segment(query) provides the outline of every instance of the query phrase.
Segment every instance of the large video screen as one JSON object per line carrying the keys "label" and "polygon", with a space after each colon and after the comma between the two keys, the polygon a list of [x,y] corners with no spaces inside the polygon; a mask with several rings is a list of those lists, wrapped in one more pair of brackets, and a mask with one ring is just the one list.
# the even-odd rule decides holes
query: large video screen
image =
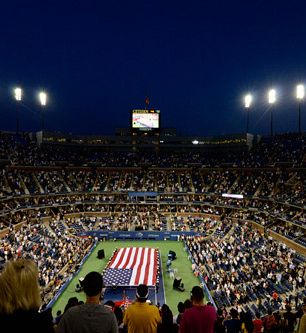
{"label": "large video screen", "polygon": [[160,116],[160,110],[151,109],[149,110],[133,110],[132,113],[132,128],[137,129],[157,129],[159,128]]}

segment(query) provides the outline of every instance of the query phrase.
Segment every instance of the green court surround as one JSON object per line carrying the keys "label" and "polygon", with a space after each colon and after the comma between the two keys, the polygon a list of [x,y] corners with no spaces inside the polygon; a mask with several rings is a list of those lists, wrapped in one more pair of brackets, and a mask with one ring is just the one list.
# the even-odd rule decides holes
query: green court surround
{"label": "green court surround", "polygon": [[[162,268],[166,302],[172,310],[174,315],[177,313],[177,305],[179,301],[183,301],[190,297],[190,291],[194,285],[200,285],[199,279],[194,276],[191,269],[191,263],[185,250],[182,242],[170,241],[139,241],[103,241],[99,242],[93,252],[84,263],[80,271],[73,279],[53,306],[53,316],[55,316],[57,310],[64,310],[66,304],[69,298],[75,296],[80,300],[86,301],[84,293],[79,293],[75,292],[75,287],[80,277],[84,277],[89,271],[97,271],[101,272],[105,267],[115,248],[134,246],[159,248],[162,260]],[[166,272],[166,263],[169,250],[176,251],[177,259],[172,262],[172,267],[177,269],[177,275],[181,277],[185,288],[185,292],[173,290],[172,285],[173,281]],[[97,259],[97,251],[104,248],[105,255],[105,259]]]}

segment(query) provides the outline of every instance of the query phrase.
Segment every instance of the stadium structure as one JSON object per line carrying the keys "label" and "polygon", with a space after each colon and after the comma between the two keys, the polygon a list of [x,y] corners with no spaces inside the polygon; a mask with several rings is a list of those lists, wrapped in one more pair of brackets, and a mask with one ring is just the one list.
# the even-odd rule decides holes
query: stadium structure
{"label": "stadium structure", "polygon": [[[51,306],[64,291],[72,277],[78,273],[87,258],[100,241],[113,241],[114,252],[103,271],[109,290],[113,285],[135,287],[140,281],[148,282],[157,294],[156,281],[162,280],[158,249],[136,247],[132,241],[182,241],[191,267],[190,272],[198,278],[210,301],[217,307],[239,306],[255,315],[258,311],[264,315],[269,310],[279,310],[283,304],[294,299],[298,307],[305,295],[306,215],[305,211],[306,165],[305,135],[300,133],[263,137],[255,136],[249,133],[214,137],[179,137],[174,129],[163,129],[156,125],[156,109],[148,120],[150,128],[140,128],[144,121],[137,114],[131,121],[138,126],[116,130],[115,136],[86,136],[47,132],[29,133],[0,132],[0,224],[1,228],[0,261],[2,267],[7,260],[21,256],[34,258],[40,268],[40,280],[45,304]],[[137,251],[149,253],[143,260],[142,272],[133,272],[130,254]],[[115,250],[117,240],[124,240],[127,246]],[[153,266],[146,271],[146,264]]]}

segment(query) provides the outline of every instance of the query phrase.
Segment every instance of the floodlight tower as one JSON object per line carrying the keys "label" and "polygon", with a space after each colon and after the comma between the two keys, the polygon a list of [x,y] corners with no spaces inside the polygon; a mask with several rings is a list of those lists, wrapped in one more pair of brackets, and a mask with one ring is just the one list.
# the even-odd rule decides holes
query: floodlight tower
{"label": "floodlight tower", "polygon": [[244,99],[244,105],[246,110],[247,116],[246,133],[250,132],[249,131],[249,118],[250,108],[252,101],[252,96],[251,94],[247,94]]}
{"label": "floodlight tower", "polygon": [[276,101],[276,93],[275,89],[270,89],[268,95],[268,101],[270,105],[270,132],[271,138],[273,135],[273,106]]}
{"label": "floodlight tower", "polygon": [[[14,90],[14,97],[17,103],[19,104],[21,102],[22,98],[22,89],[20,87],[16,87]],[[19,105],[17,105],[16,108],[16,133],[18,136],[19,130]]]}
{"label": "floodlight tower", "polygon": [[301,128],[301,103],[304,98],[305,92],[304,85],[300,84],[296,86],[296,97],[298,100],[298,131],[300,135],[302,133]]}
{"label": "floodlight tower", "polygon": [[44,109],[47,104],[47,96],[46,92],[42,91],[38,94],[41,108],[41,131],[43,132],[45,125],[45,120]]}

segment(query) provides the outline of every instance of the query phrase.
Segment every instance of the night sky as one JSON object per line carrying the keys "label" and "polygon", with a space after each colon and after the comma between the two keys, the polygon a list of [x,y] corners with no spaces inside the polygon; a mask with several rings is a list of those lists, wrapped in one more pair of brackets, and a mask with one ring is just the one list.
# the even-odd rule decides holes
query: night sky
{"label": "night sky", "polygon": [[[24,89],[24,102],[20,109],[22,130],[31,131],[40,130],[39,107],[36,94],[41,87],[49,93],[49,103],[46,109],[46,127],[50,130],[87,134],[114,134],[116,127],[129,127],[129,109],[145,107],[145,96],[150,96],[150,107],[161,109],[162,127],[174,127],[183,135],[209,135],[243,133],[246,127],[246,115],[243,105],[243,96],[249,91],[254,94],[254,104],[250,118],[250,129],[251,133],[268,134],[270,117],[267,101],[267,90],[272,87],[277,89],[278,100],[274,107],[274,128],[276,133],[297,131],[297,102],[295,98],[295,84],[306,82],[306,1],[281,0],[201,1],[162,0],[158,1],[97,1],[1,0],[0,5],[0,130],[14,130],[16,104],[12,97],[12,90],[17,84]],[[303,106],[303,130],[306,130],[306,100]]]}

